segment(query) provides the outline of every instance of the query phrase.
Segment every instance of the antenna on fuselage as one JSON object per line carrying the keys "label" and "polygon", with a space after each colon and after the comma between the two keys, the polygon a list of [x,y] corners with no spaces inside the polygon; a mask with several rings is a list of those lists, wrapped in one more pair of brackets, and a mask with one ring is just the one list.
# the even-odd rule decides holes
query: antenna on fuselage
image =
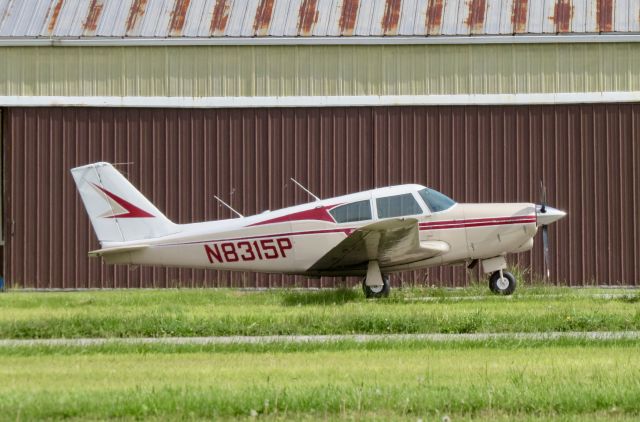
{"label": "antenna on fuselage", "polygon": [[317,201],[320,201],[321,199],[315,195],[305,187],[293,178],[290,178],[291,182],[292,181],[299,187],[311,196]]}
{"label": "antenna on fuselage", "polygon": [[225,206],[230,210],[241,218],[245,217],[244,216],[216,195],[214,195],[214,198],[220,202],[221,204]]}

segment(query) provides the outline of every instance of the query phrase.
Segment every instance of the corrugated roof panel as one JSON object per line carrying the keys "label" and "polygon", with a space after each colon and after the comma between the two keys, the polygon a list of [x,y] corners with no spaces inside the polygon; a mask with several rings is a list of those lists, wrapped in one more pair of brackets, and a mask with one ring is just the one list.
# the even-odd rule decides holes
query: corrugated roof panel
{"label": "corrugated roof panel", "polygon": [[[269,29],[274,18],[275,13],[275,0],[259,0],[254,19],[253,26],[253,34],[256,36],[265,36],[269,35]],[[279,23],[283,24],[284,19]]]}
{"label": "corrugated roof panel", "polygon": [[133,0],[123,0],[119,3],[106,0],[103,11],[98,23],[97,34],[98,36],[111,37],[124,37],[126,33],[126,29],[127,19],[129,15],[129,11],[132,6]]}
{"label": "corrugated roof panel", "polygon": [[629,20],[631,17],[629,14],[629,1],[635,3],[639,2],[636,0],[616,0],[614,7],[614,18],[613,20],[614,26],[613,30],[616,32],[624,32],[628,31],[629,25]]}
{"label": "corrugated roof panel", "polygon": [[566,33],[571,32],[571,24],[575,10],[572,0],[556,0],[553,5],[553,9],[547,11],[547,16],[552,16],[552,21],[555,26],[554,31],[546,31],[544,32]]}
{"label": "corrugated roof panel", "polygon": [[466,14],[466,18],[463,22],[464,26],[468,28],[470,33],[475,35],[484,33],[488,33],[485,28],[487,14],[488,0],[472,0],[464,3],[466,4],[468,10]]}
{"label": "corrugated roof panel", "polygon": [[403,0],[400,13],[398,25],[397,35],[405,36],[414,35],[415,22],[418,15],[418,4],[417,0]]}
{"label": "corrugated roof panel", "polygon": [[199,28],[197,33],[199,37],[220,36],[224,36],[229,26],[231,15],[231,11],[233,7],[233,0],[207,0],[205,7],[203,17],[200,22]]}
{"label": "corrugated roof panel", "polygon": [[573,32],[584,32],[586,28],[590,32],[597,32],[595,15],[596,10],[594,2],[586,0],[572,0],[573,11],[571,16],[570,31]]}
{"label": "corrugated roof panel", "polygon": [[338,35],[345,36],[349,36],[354,35],[357,21],[358,21],[360,13],[360,0],[342,0],[339,17],[338,26],[339,28]]}
{"label": "corrugated roof panel", "polygon": [[154,21],[149,15],[149,19],[144,20],[143,23],[145,27],[149,28],[150,36],[163,38],[170,36],[170,23],[172,19],[174,9],[177,4],[180,5],[187,0],[163,0],[163,6],[160,10],[158,18]]}
{"label": "corrugated roof panel", "polygon": [[559,32],[559,28],[562,24],[562,20],[565,13],[566,6],[563,6],[567,0],[544,0],[544,8],[540,17],[541,23],[542,23],[540,32],[545,33],[554,33]]}
{"label": "corrugated roof panel", "polygon": [[[168,35],[172,37],[182,36],[186,21],[186,18],[190,8],[192,0],[173,0],[174,2],[169,16],[169,20]],[[198,21],[203,16],[200,14],[192,19]]]}
{"label": "corrugated roof panel", "polygon": [[640,1],[634,0],[629,0],[629,12],[627,16],[628,20],[628,32],[640,32]]}
{"label": "corrugated roof panel", "polygon": [[489,34],[500,34],[501,15],[508,14],[509,9],[503,9],[503,0],[487,0],[484,23],[484,33]]}
{"label": "corrugated roof panel", "polygon": [[98,24],[104,10],[104,0],[91,0],[85,18],[82,23],[82,36],[95,36],[98,29]]}
{"label": "corrugated roof panel", "polygon": [[7,19],[11,14],[12,10],[10,6],[11,6],[14,0],[0,0],[0,34],[1,34],[4,26]]}
{"label": "corrugated roof panel", "polygon": [[[386,0],[383,7],[381,8],[383,13],[380,20],[381,30],[381,35],[389,36],[398,35],[400,20],[402,9],[402,0]],[[375,13],[373,23],[374,27],[377,20],[377,15]],[[381,2],[376,2],[377,5],[381,5]]]}
{"label": "corrugated roof panel", "polygon": [[40,35],[47,37],[51,36],[53,34],[58,21],[59,16],[64,0],[56,0],[49,3],[47,14],[44,25],[41,29]]}
{"label": "corrugated roof panel", "polygon": [[[283,36],[310,36],[316,23],[318,15],[317,6],[317,0],[289,0],[288,5],[289,9],[284,24],[282,25],[281,32]],[[278,10],[276,13],[280,13]]]}
{"label": "corrugated roof panel", "polygon": [[142,32],[142,20],[146,13],[147,4],[148,0],[133,0],[128,10],[125,26],[125,36],[133,37],[140,36]]}
{"label": "corrugated roof panel", "polygon": [[356,23],[354,33],[354,35],[361,36],[367,36],[371,35],[372,29],[374,9],[376,5],[375,2],[371,1],[361,0],[356,18]]}
{"label": "corrugated roof panel", "polygon": [[8,32],[16,27],[9,22],[14,18],[15,11],[13,7],[14,0],[0,0],[0,36],[7,36],[11,34]]}
{"label": "corrugated roof panel", "polygon": [[50,1],[44,0],[38,0],[34,8],[32,5],[17,0],[13,3],[21,3],[21,10],[19,14],[19,20],[20,28],[25,28],[26,36],[33,37],[38,36],[41,31],[50,7]]}
{"label": "corrugated roof panel", "polygon": [[[545,20],[545,14],[544,16],[545,7],[545,3],[554,0],[542,0],[538,1],[531,0],[527,3],[528,9],[528,13],[527,26],[526,33],[542,33],[543,27],[543,20]],[[513,0],[518,1],[520,0]]]}
{"label": "corrugated roof panel", "polygon": [[[384,29],[387,25],[386,20],[389,21],[391,15],[394,7],[394,3],[399,3],[398,0],[386,0],[383,2],[371,2],[371,17],[368,25],[361,26],[362,35],[367,36],[382,36],[386,34]],[[385,15],[387,10],[390,11],[389,15]],[[391,27],[391,23],[387,24]]]}
{"label": "corrugated roof panel", "polygon": [[425,25],[425,30],[424,34],[429,35],[440,35],[442,32],[444,9],[445,5],[443,0],[428,0],[427,2],[424,19]]}
{"label": "corrugated roof panel", "polygon": [[25,37],[121,37],[134,38],[201,37],[362,36],[407,36],[528,34],[640,32],[640,1],[636,0],[30,0],[0,0],[0,37],[20,38]]}
{"label": "corrugated roof panel", "polygon": [[297,0],[290,0],[287,2],[275,2],[272,0],[263,0],[266,3],[272,2],[272,11],[271,16],[267,23],[268,35],[273,36],[283,36],[286,25],[290,15],[292,16],[294,22],[297,22],[299,7],[296,7]]}
{"label": "corrugated roof panel", "polygon": [[[413,17],[412,33],[416,35],[427,35],[426,24],[426,15],[428,7],[429,1],[416,0],[412,15]],[[401,17],[401,23],[404,18],[405,17]]]}
{"label": "corrugated roof panel", "polygon": [[78,37],[82,35],[84,22],[88,13],[91,2],[87,0],[66,0],[61,10],[56,29],[53,35],[58,36],[65,36]]}
{"label": "corrugated roof panel", "polygon": [[156,30],[162,26],[161,22],[165,20],[168,25],[168,13],[167,0],[149,0],[148,6],[141,17],[140,21],[140,36],[147,37],[155,37],[157,32]]}
{"label": "corrugated roof panel", "polygon": [[188,8],[186,11],[185,18],[181,33],[185,37],[194,37],[198,36],[198,32],[200,27],[201,21],[206,17],[205,7],[208,0],[191,0]]}
{"label": "corrugated roof panel", "polygon": [[244,11],[240,28],[240,36],[248,37],[252,37],[256,35],[254,28],[255,23],[255,19],[258,13],[258,6],[262,0],[246,0],[245,2],[239,1],[235,2],[234,6],[240,3],[245,3]]}
{"label": "corrugated roof panel", "polygon": [[528,0],[505,0],[505,8],[508,12],[502,13],[501,24],[501,33],[506,34],[521,34],[527,32],[528,18],[529,18],[528,14],[529,10],[528,5]]}
{"label": "corrugated roof panel", "polygon": [[[318,12],[316,25],[315,23],[312,33],[313,36],[321,36],[329,34],[329,26],[332,21],[332,14],[335,14],[336,12],[338,0],[318,0],[317,5],[317,12]],[[335,18],[333,21],[337,21]],[[337,28],[337,25],[334,27]]]}
{"label": "corrugated roof panel", "polygon": [[596,15],[598,28],[598,32],[612,32],[613,30],[614,10],[615,12],[614,4],[614,0],[601,0],[597,2],[598,9]]}
{"label": "corrugated roof panel", "polygon": [[228,22],[226,28],[224,32],[224,36],[235,37],[241,36],[243,23],[245,18],[246,10],[248,6],[246,1],[238,0],[240,1],[234,1],[229,5]]}
{"label": "corrugated roof panel", "polygon": [[457,26],[460,5],[458,1],[447,1],[443,0],[443,8],[442,13],[440,34],[445,35],[456,35],[458,32],[458,24]]}
{"label": "corrugated roof panel", "polygon": [[46,0],[37,1],[35,8],[25,2],[18,0],[8,0],[0,25],[0,36],[4,37],[19,36],[26,36],[31,37],[39,35],[49,10],[50,2]]}

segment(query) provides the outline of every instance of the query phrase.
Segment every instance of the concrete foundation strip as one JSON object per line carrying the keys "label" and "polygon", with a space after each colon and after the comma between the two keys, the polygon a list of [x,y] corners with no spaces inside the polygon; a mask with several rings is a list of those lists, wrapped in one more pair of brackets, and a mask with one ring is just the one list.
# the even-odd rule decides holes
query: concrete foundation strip
{"label": "concrete foundation strip", "polygon": [[638,293],[605,293],[601,294],[564,295],[560,294],[531,294],[523,295],[501,296],[492,295],[470,296],[437,296],[411,297],[405,298],[405,301],[438,302],[443,302],[452,301],[450,302],[465,301],[502,300],[516,300],[539,299],[557,299],[561,298],[572,299],[592,299],[613,300],[617,299],[622,300],[632,300],[638,298]]}
{"label": "concrete foundation strip", "polygon": [[66,339],[61,338],[51,339],[0,339],[0,347],[37,346],[68,346],[72,347],[95,346],[115,344],[140,345],[150,344],[173,345],[211,345],[244,344],[297,343],[325,343],[347,341],[362,343],[380,341],[415,341],[438,342],[468,341],[513,340],[547,340],[578,339],[598,341],[609,340],[633,340],[640,339],[640,331],[623,331],[619,332],[556,332],[534,333],[498,333],[432,334],[359,334],[337,335],[287,335],[265,336],[234,336],[212,337],[170,337],[148,338],[88,338]]}

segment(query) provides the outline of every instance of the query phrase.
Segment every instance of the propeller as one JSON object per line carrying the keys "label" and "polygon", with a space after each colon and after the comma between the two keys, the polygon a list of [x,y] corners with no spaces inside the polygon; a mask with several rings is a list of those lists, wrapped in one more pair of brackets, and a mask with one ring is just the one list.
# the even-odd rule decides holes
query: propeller
{"label": "propeller", "polygon": [[[546,282],[550,277],[549,251],[548,238],[548,225],[543,223],[542,227],[543,249],[543,257],[544,261],[543,266],[543,277]],[[546,199],[546,187],[541,179],[540,182],[540,205],[539,214],[547,214]]]}

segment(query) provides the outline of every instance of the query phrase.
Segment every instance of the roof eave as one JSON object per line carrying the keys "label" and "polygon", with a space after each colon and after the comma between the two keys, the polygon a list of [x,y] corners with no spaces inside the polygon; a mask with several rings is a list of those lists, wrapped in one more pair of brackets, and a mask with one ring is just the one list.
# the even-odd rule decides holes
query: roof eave
{"label": "roof eave", "polygon": [[429,36],[425,37],[409,36],[394,36],[376,37],[372,36],[324,37],[222,37],[198,38],[183,37],[163,38],[148,38],[136,37],[124,38],[90,37],[75,38],[65,37],[35,37],[31,38],[23,37],[0,37],[0,46],[53,46],[170,46],[189,46],[222,45],[238,46],[243,45],[457,45],[480,44],[538,44],[545,43],[549,44],[566,43],[617,43],[640,42],[640,33],[594,33],[592,34],[556,34],[536,35],[528,34],[506,35],[450,36]]}

